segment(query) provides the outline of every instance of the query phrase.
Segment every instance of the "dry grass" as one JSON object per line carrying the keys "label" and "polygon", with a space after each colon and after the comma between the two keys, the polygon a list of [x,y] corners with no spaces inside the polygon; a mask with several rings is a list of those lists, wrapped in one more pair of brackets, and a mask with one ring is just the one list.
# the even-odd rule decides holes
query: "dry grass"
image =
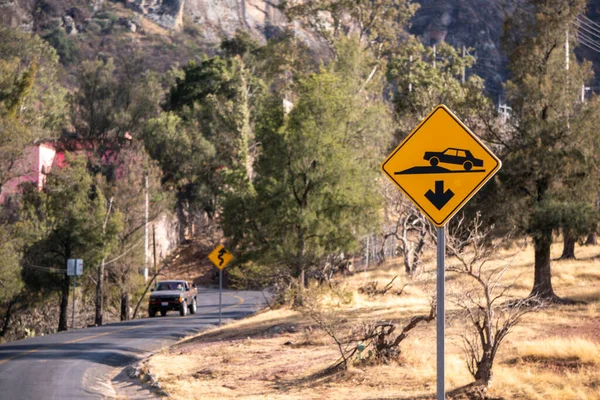
{"label": "dry grass", "polygon": [[[158,375],[162,385],[176,399],[382,399],[404,399],[433,398],[435,391],[435,327],[433,323],[420,326],[402,343],[400,363],[372,366],[352,366],[349,371],[324,377],[320,373],[340,357],[333,343],[311,320],[292,310],[280,309],[263,313],[202,334],[151,358],[148,362],[150,369]],[[600,248],[596,247],[577,247],[578,260],[553,261],[554,287],[558,295],[586,301],[586,305],[554,307],[527,316],[500,349],[489,394],[493,398],[516,399],[600,399]],[[423,273],[414,280],[405,278],[402,265],[387,265],[340,280],[336,291],[349,296],[350,302],[338,302],[339,295],[323,296],[330,306],[335,306],[340,333],[366,322],[378,319],[391,320],[401,325],[412,316],[427,312],[431,295],[435,289],[433,257],[431,252]],[[527,296],[533,281],[532,250],[529,246],[521,252],[515,247],[499,251],[490,263],[490,268],[501,266],[511,261],[513,266],[504,277],[506,282],[515,282],[515,296]],[[447,326],[447,387],[454,388],[471,382],[460,349],[464,322],[449,318]],[[371,297],[356,292],[359,287],[375,279],[383,286],[397,275],[394,288],[399,289],[408,283],[403,294]],[[448,295],[464,290],[466,282],[451,274],[448,278]],[[552,248],[555,259],[560,255],[561,246],[557,244]],[[452,315],[453,305],[447,302],[448,315]]]}
{"label": "dry grass", "polygon": [[519,344],[517,348],[518,355],[522,360],[545,363],[574,363],[577,365],[585,364],[596,365],[600,363],[600,344],[581,338],[551,338]]}

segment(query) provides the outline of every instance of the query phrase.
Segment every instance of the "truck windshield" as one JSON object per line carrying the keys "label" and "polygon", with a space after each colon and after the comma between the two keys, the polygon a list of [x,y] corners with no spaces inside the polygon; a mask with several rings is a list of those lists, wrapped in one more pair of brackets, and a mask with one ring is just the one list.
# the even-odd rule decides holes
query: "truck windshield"
{"label": "truck windshield", "polygon": [[168,282],[159,282],[157,285],[155,290],[158,291],[175,290],[184,291],[184,288],[182,283]]}

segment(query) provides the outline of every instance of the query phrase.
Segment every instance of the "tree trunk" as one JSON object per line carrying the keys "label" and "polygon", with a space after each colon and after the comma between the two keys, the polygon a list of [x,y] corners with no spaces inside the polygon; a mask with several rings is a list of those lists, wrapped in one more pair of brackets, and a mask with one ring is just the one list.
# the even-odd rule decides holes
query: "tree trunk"
{"label": "tree trunk", "polygon": [[592,233],[589,233],[585,244],[588,245],[597,245],[597,234],[594,232],[590,232]]}
{"label": "tree trunk", "polygon": [[540,233],[534,237],[534,244],[535,258],[534,265],[535,269],[534,276],[534,284],[530,296],[536,296],[542,299],[554,299],[558,296],[554,294],[551,281],[551,263],[550,265],[551,256],[550,252],[552,240],[552,231],[539,232]]}
{"label": "tree trunk", "polygon": [[61,294],[60,308],[59,319],[58,331],[64,331],[68,329],[68,320],[67,322],[68,314],[68,306],[70,283],[70,278],[65,271],[65,276],[64,276],[62,285]]}
{"label": "tree trunk", "polygon": [[297,260],[297,268],[299,275],[301,286],[302,289],[306,287],[307,283],[305,271],[304,260],[305,244],[304,233],[300,232],[298,236]]}
{"label": "tree trunk", "polygon": [[95,320],[95,324],[100,327],[103,323],[103,286],[105,266],[105,258],[103,258],[101,263],[98,269],[97,283],[96,292],[96,301]]}
{"label": "tree trunk", "polygon": [[2,328],[0,331],[0,338],[4,337],[9,329],[13,314],[13,312],[17,303],[18,296],[11,299],[8,304],[7,307]]}
{"label": "tree trunk", "polygon": [[129,301],[130,297],[128,292],[122,292],[121,297],[121,307],[120,320],[122,321],[126,321],[131,319],[130,312]]}
{"label": "tree trunk", "polygon": [[474,377],[477,382],[484,386],[489,386],[492,376],[492,372],[493,360],[491,352],[484,352],[481,359],[477,364],[477,369]]}
{"label": "tree trunk", "polygon": [[564,232],[563,247],[563,251],[561,256],[560,259],[575,259],[575,247],[576,239],[572,234],[567,231]]}

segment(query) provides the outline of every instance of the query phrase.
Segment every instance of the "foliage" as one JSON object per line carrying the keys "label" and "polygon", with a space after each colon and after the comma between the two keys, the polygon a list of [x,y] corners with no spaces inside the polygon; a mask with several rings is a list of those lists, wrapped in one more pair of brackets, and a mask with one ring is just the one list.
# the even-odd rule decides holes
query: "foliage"
{"label": "foliage", "polygon": [[19,293],[22,287],[21,270],[21,254],[19,251],[19,244],[12,231],[11,227],[3,224],[0,228],[0,255],[2,262],[0,265],[0,305],[11,299]]}
{"label": "foliage", "polygon": [[577,60],[570,52],[570,69],[565,72],[565,29],[574,25],[575,17],[585,10],[585,1],[564,2],[531,0],[529,4],[535,13],[519,9],[507,20],[503,43],[510,57],[511,78],[505,85],[507,100],[513,111],[503,131],[495,129],[489,123],[487,137],[502,147],[504,165],[499,174],[500,182],[497,198],[503,195],[503,202],[511,209],[503,209],[504,216],[497,219],[516,227],[534,238],[536,256],[533,295],[540,295],[559,301],[552,290],[550,266],[550,247],[553,231],[563,227],[580,232],[588,230],[593,223],[592,214],[582,203],[595,201],[597,190],[598,136],[596,132],[600,103],[596,97],[584,103],[578,100],[581,85],[592,77],[591,64]]}
{"label": "foliage", "polygon": [[[108,208],[104,195],[87,171],[85,156],[67,157],[68,166],[48,174],[45,190],[39,193],[36,188],[30,188],[24,194],[20,225],[21,233],[26,238],[25,259],[30,264],[64,271],[68,258],[82,258],[88,272],[95,267],[111,250],[116,243],[117,235],[122,228],[120,212],[114,212],[107,216]],[[66,330],[66,302],[68,298],[69,279],[65,273],[40,280],[39,275],[31,274],[26,281],[29,287],[44,286],[51,290],[60,288],[62,295],[59,325],[59,330]]]}
{"label": "foliage", "polygon": [[311,28],[324,39],[328,42],[333,53],[337,54],[336,42],[342,37],[356,34],[361,42],[365,42],[367,46],[375,50],[378,55],[383,53],[396,44],[398,36],[418,8],[418,4],[403,0],[360,0],[356,1],[342,0],[315,0],[289,6],[287,2],[282,2],[280,7],[284,9],[288,17],[292,20],[296,19],[301,21]]}
{"label": "foliage", "polygon": [[50,138],[63,124],[65,91],[57,82],[58,66],[58,59],[54,50],[38,37],[0,27],[0,187],[10,179],[22,173],[19,162],[26,147],[36,142]]}
{"label": "foliage", "polygon": [[261,152],[254,166],[255,177],[249,190],[226,193],[222,221],[225,233],[238,246],[245,248],[249,257],[257,262],[288,270],[291,276],[297,277],[329,254],[352,251],[356,245],[355,235],[364,229],[375,224],[380,203],[380,197],[372,183],[377,173],[376,165],[390,130],[390,116],[379,95],[377,80],[372,81],[367,95],[356,96],[366,78],[369,59],[356,40],[340,41],[338,49],[340,59],[316,73],[299,78],[295,105],[288,117],[284,118],[280,102],[275,98],[265,103],[257,120],[257,140],[261,145]]}
{"label": "foliage", "polygon": [[448,44],[443,42],[437,45],[435,51],[435,61],[433,48],[423,45],[417,38],[410,36],[407,41],[392,52],[389,61],[387,76],[396,88],[393,101],[400,132],[402,137],[407,136],[409,132],[439,104],[444,104],[449,107],[468,123],[477,115],[477,111],[487,108],[489,100],[484,94],[483,79],[476,75],[471,75],[462,82],[462,76],[473,64],[475,60],[473,56],[459,54],[458,50]]}
{"label": "foliage", "polygon": [[64,29],[58,26],[43,35],[43,39],[47,41],[56,51],[62,63],[66,65],[74,63],[77,59],[79,51],[75,40],[68,36]]}

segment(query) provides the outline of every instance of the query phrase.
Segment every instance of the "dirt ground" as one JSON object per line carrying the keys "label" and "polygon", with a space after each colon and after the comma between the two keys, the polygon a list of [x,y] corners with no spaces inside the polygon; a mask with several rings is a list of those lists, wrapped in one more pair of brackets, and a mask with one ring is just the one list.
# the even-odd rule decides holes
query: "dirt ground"
{"label": "dirt ground", "polygon": [[[387,364],[368,365],[355,358],[347,371],[323,374],[324,370],[340,358],[334,341],[306,314],[284,307],[266,311],[246,320],[239,321],[186,340],[150,358],[147,365],[173,399],[427,399],[435,397],[436,359],[435,321],[420,325],[402,342],[400,358]],[[577,247],[577,260],[553,261],[553,284],[557,295],[587,302],[571,306],[553,306],[525,317],[504,342],[497,356],[489,397],[496,399],[600,399],[600,246]],[[368,322],[379,320],[391,321],[401,327],[414,315],[428,313],[431,296],[435,292],[434,259],[431,253],[420,276],[412,279],[405,278],[402,265],[389,264],[348,277],[339,278],[334,290],[327,294],[327,289],[318,289],[332,314],[337,332],[343,334]],[[465,319],[454,317],[457,308],[447,300],[446,365],[446,385],[449,390],[472,382],[460,345],[467,326]],[[502,281],[514,282],[512,296],[527,297],[533,281],[533,249],[528,246],[521,250],[514,248],[499,251],[489,262],[489,269],[511,264]],[[380,281],[380,288],[395,276],[394,289],[381,296],[361,295],[357,289],[373,281]],[[447,298],[463,293],[466,286],[460,277],[449,273],[447,277]],[[553,257],[560,256],[561,244],[553,246]],[[395,292],[406,285],[400,296]],[[448,266],[457,261],[449,259]]]}

